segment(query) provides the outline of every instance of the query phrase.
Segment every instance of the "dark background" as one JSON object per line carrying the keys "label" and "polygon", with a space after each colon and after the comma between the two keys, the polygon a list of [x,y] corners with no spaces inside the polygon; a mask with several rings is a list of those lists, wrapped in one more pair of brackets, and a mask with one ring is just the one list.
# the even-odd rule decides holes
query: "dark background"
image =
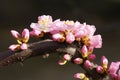
{"label": "dark background", "polygon": [[[22,31],[23,28],[28,28],[32,21],[33,22],[37,22],[37,17],[41,15],[50,15],[52,16],[54,20],[59,18],[62,20],[67,20],[67,19],[76,21],[77,20],[81,22],[81,23],[85,22],[89,24],[95,25],[97,29],[96,34],[101,34],[103,39],[103,47],[100,49],[96,49],[94,53],[96,54],[98,59],[95,61],[100,64],[100,57],[103,55],[107,56],[109,60],[109,62],[114,61],[120,61],[120,0],[0,0],[0,46],[1,44],[0,49],[1,52],[7,50],[9,45],[15,43],[15,39],[11,36],[10,31],[12,29],[19,30],[17,31]],[[81,72],[81,69],[76,65],[69,63],[65,66],[61,66],[57,65],[57,60],[58,62],[59,58],[57,54],[53,55],[51,55],[50,58],[46,59],[42,59],[42,57],[40,57],[32,58],[24,62],[22,67],[19,62],[17,63],[0,69],[0,80],[74,80],[73,75],[75,74],[73,73]]]}

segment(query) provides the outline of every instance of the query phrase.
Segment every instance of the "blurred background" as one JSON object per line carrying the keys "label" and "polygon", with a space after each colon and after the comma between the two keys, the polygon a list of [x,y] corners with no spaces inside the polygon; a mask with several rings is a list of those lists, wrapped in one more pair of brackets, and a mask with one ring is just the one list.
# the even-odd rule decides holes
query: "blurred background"
{"label": "blurred background", "polygon": [[[13,37],[11,36],[10,31],[12,29],[19,30],[17,31],[22,31],[23,28],[28,28],[32,21],[33,22],[37,22],[37,17],[41,15],[51,15],[53,18],[53,20],[60,18],[62,20],[67,20],[67,19],[76,21],[80,21],[81,23],[85,22],[89,24],[95,25],[97,29],[96,34],[101,34],[103,39],[103,47],[100,49],[96,49],[94,53],[97,55],[96,63],[100,64],[100,57],[103,55],[107,56],[109,60],[109,62],[114,61],[120,61],[120,0],[0,0],[0,46],[0,52],[7,50],[9,45],[15,43],[16,43]],[[32,59],[27,60],[23,63],[22,67],[20,63],[16,63],[12,65],[0,69],[0,80],[74,80],[73,75],[78,72],[81,72],[82,70],[79,66],[69,63],[64,66],[59,66],[57,63],[58,59],[59,61],[59,56],[56,54],[52,55],[49,55],[51,56],[47,59],[42,59],[42,57],[30,58]]]}

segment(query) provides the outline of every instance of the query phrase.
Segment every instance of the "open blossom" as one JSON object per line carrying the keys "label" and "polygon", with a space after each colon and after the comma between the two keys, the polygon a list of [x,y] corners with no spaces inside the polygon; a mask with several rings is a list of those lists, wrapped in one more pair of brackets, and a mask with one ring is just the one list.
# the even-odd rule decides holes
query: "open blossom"
{"label": "open blossom", "polygon": [[9,50],[10,48],[13,52],[14,51],[18,49],[22,49],[23,50],[27,49],[27,44],[26,43],[28,42],[29,38],[29,30],[26,28],[25,28],[22,33],[22,35],[18,34],[20,33],[14,30],[11,30],[11,33],[16,40],[17,40],[18,44],[14,44],[9,46]]}
{"label": "open blossom", "polygon": [[60,32],[64,32],[66,28],[64,21],[60,21],[60,19],[59,19],[55,20],[55,21],[51,23],[50,28],[50,32],[51,34],[55,34]]}
{"label": "open blossom", "polygon": [[66,42],[71,44],[71,43],[75,41],[75,37],[72,33],[68,33],[66,36]]}
{"label": "open blossom", "polygon": [[31,35],[35,36],[39,36],[41,33],[42,32],[46,32],[44,33],[49,32],[50,32],[50,25],[52,22],[52,17],[48,15],[41,15],[43,16],[39,16],[38,19],[38,23],[31,23],[30,27],[34,30],[32,32],[31,30]]}
{"label": "open blossom", "polygon": [[86,36],[90,36],[94,35],[94,34],[96,30],[95,26],[91,25],[88,25],[85,23],[81,24],[80,23],[78,28],[77,28],[75,32],[75,36],[78,38],[79,37],[80,38]]}
{"label": "open blossom", "polygon": [[120,61],[116,62],[112,62],[110,65],[109,70],[110,77],[113,79],[111,80],[120,80]]}
{"label": "open blossom", "polygon": [[101,35],[94,35],[96,36],[91,36],[90,37],[89,36],[90,40],[89,42],[91,47],[96,48],[101,48],[102,46],[102,40]]}

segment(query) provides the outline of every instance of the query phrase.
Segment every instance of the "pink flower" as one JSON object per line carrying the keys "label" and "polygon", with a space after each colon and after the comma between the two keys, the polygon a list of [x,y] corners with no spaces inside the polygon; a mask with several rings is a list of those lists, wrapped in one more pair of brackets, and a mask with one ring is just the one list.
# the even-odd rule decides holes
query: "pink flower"
{"label": "pink flower", "polygon": [[60,21],[60,19],[58,19],[56,20],[50,24],[50,32],[51,34],[55,34],[60,32],[64,32],[65,31],[65,27],[66,27],[64,23],[64,21]]}
{"label": "pink flower", "polygon": [[74,37],[73,32],[72,34],[71,32],[67,34],[66,37],[66,42],[70,44],[75,41],[75,35]]}
{"label": "pink flower", "polygon": [[16,40],[17,40],[18,44],[14,44],[9,46],[9,50],[10,49],[13,51],[20,49],[19,48],[23,50],[27,49],[27,44],[26,43],[28,42],[29,38],[29,31],[26,27],[22,32],[22,35],[18,34],[20,33],[14,30],[11,30],[11,33]]}
{"label": "pink flower", "polygon": [[49,32],[50,32],[50,25],[52,22],[52,17],[48,15],[41,15],[43,16],[39,16],[38,19],[39,29],[41,29],[41,31],[46,32],[44,33]]}
{"label": "pink flower", "polygon": [[89,36],[90,40],[89,42],[91,47],[96,48],[101,48],[102,46],[102,40],[101,35],[94,35],[96,36],[91,36],[90,37]]}
{"label": "pink flower", "polygon": [[[34,30],[41,31],[39,32],[40,34],[42,30],[44,32],[47,33],[45,32],[50,32],[50,25],[52,22],[52,17],[48,15],[41,15],[43,16],[39,16],[38,19],[38,23],[31,23],[30,27]],[[34,31],[33,32],[34,34]],[[38,34],[38,31],[37,33]],[[36,34],[36,33],[35,33],[35,34]]]}
{"label": "pink flower", "polygon": [[86,32],[87,30],[87,35],[91,36],[94,35],[94,34],[96,30],[95,26],[93,25],[88,25],[84,24],[85,26]]}
{"label": "pink flower", "polygon": [[39,16],[38,19],[38,24],[39,22],[39,21],[43,23],[43,22],[47,23],[45,22],[50,23],[52,22],[52,17],[49,15],[41,15],[43,16]]}
{"label": "pink flower", "polygon": [[109,70],[109,74],[113,80],[120,80],[120,61],[116,62],[112,62],[110,65]]}

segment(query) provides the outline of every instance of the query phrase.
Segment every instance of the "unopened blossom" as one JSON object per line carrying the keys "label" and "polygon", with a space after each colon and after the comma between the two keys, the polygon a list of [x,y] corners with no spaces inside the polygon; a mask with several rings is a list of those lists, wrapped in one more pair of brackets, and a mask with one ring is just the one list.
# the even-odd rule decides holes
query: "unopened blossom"
{"label": "unopened blossom", "polygon": [[97,65],[96,70],[98,73],[103,73],[104,71],[103,67],[102,66],[98,66]]}
{"label": "unopened blossom", "polygon": [[81,58],[75,58],[74,61],[75,64],[82,64],[83,63],[83,59]]}
{"label": "unopened blossom", "polygon": [[113,80],[120,80],[120,61],[116,62],[112,62],[110,65],[109,70],[109,74],[112,79]]}
{"label": "unopened blossom", "polygon": [[63,35],[64,34],[58,33],[54,34],[53,33],[52,37],[54,41],[62,42],[66,39],[65,38]]}
{"label": "unopened blossom", "polygon": [[94,54],[90,54],[88,57],[88,58],[90,61],[94,61],[96,57],[96,55]]}
{"label": "unopened blossom", "polygon": [[94,35],[96,36],[91,36],[89,37],[90,39],[89,43],[91,47],[96,48],[101,48],[102,46],[102,40],[101,35]]}
{"label": "unopened blossom", "polygon": [[13,51],[17,50],[21,47],[20,46],[19,44],[13,44],[9,46],[9,49]]}
{"label": "unopened blossom", "polygon": [[71,59],[71,55],[70,54],[66,54],[63,56],[65,60],[70,61]]}
{"label": "unopened blossom", "polygon": [[92,63],[88,60],[87,59],[84,63],[84,65],[88,70],[92,65]]}
{"label": "unopened blossom", "polygon": [[108,59],[104,56],[102,56],[101,61],[102,67],[105,69],[109,68],[108,67]]}
{"label": "unopened blossom", "polygon": [[66,61],[63,57],[63,59],[60,59],[58,62],[59,65],[65,65],[67,63],[67,59]]}
{"label": "unopened blossom", "polygon": [[22,49],[23,50],[27,49],[27,44],[26,43],[28,42],[29,38],[29,31],[26,27],[22,32],[22,35],[18,34],[20,33],[14,30],[11,30],[11,33],[16,40],[17,40],[18,44],[14,44],[9,46],[9,50],[10,48],[13,52],[14,51],[18,49]]}
{"label": "unopened blossom", "polygon": [[81,53],[83,58],[86,58],[88,55],[88,50],[86,45],[83,45],[81,49]]}
{"label": "unopened blossom", "polygon": [[77,73],[74,75],[74,79],[75,78],[82,80],[87,76],[83,73]]}
{"label": "unopened blossom", "polygon": [[[30,33],[31,36],[36,36],[36,37],[39,37],[42,32],[39,28],[37,28],[39,25],[37,23],[33,23],[29,26],[34,29]],[[35,28],[36,27],[36,28]]]}
{"label": "unopened blossom", "polygon": [[22,43],[20,46],[20,49],[25,50],[28,48],[27,44],[26,43]]}

